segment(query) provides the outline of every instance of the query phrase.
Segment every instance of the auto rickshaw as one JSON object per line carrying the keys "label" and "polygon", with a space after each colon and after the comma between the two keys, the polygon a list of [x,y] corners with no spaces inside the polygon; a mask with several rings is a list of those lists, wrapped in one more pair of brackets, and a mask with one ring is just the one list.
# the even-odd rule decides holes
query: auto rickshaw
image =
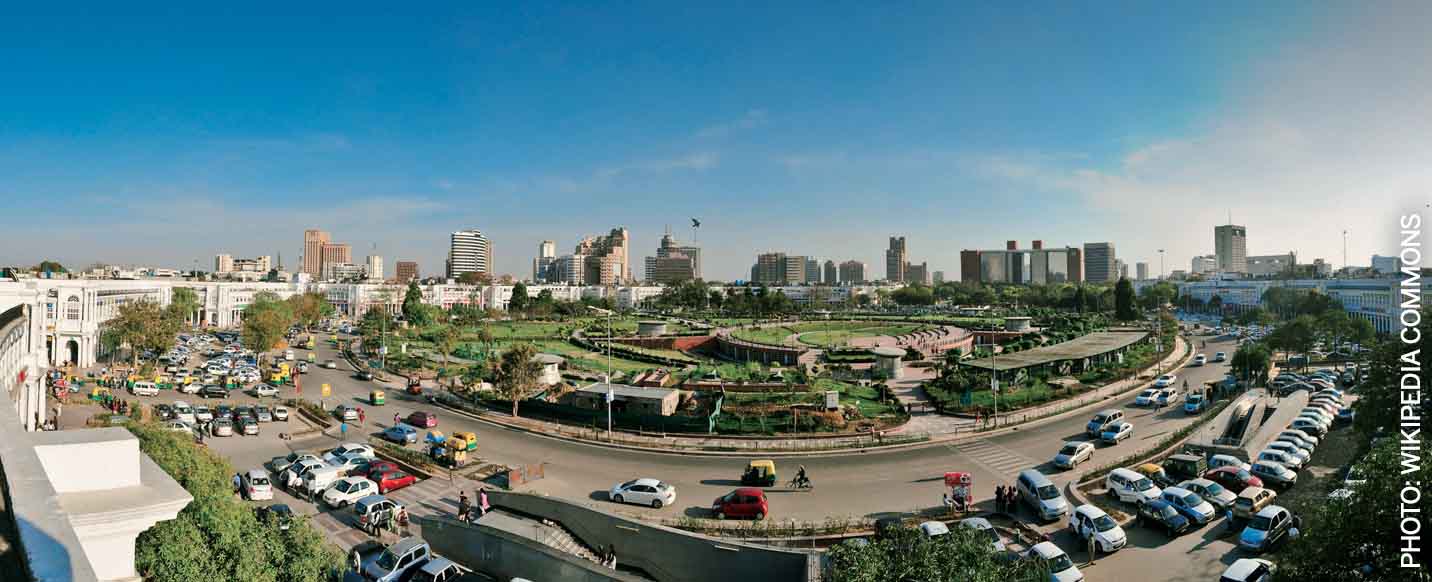
{"label": "auto rickshaw", "polygon": [[471,444],[457,434],[448,438],[445,444],[446,453],[441,460],[445,461],[450,467],[458,467],[467,462],[467,452],[471,446],[475,447],[475,440]]}
{"label": "auto rickshaw", "polygon": [[456,443],[459,439],[465,443],[465,451],[474,451],[477,447],[477,434],[470,432],[455,432],[450,439],[450,444],[456,448]]}
{"label": "auto rickshaw", "polygon": [[446,437],[443,432],[436,430],[429,430],[425,438],[425,442],[431,445],[441,445],[446,441]]}
{"label": "auto rickshaw", "polygon": [[1173,481],[1167,475],[1164,470],[1160,465],[1153,463],[1146,463],[1134,468],[1135,471],[1147,477],[1157,485],[1161,487],[1167,487],[1173,485]]}
{"label": "auto rickshaw", "polygon": [[741,477],[741,484],[747,486],[770,487],[775,485],[777,481],[777,474],[774,462],[771,460],[754,460],[749,462],[748,467]]}
{"label": "auto rickshaw", "polygon": [[421,379],[415,376],[408,379],[406,390],[407,393],[413,395],[422,395]]}
{"label": "auto rickshaw", "polygon": [[944,476],[944,484],[949,490],[945,498],[945,505],[950,508],[952,513],[957,512],[963,513],[967,511],[972,500],[972,478],[970,474],[965,472],[946,472]]}
{"label": "auto rickshaw", "polygon": [[[312,352],[310,352],[307,357],[307,361],[310,363],[316,363],[316,353]],[[310,349],[312,349],[311,346]]]}
{"label": "auto rickshaw", "polygon": [[374,406],[381,406],[385,404],[385,392],[381,390],[371,390],[369,396],[370,404]]}

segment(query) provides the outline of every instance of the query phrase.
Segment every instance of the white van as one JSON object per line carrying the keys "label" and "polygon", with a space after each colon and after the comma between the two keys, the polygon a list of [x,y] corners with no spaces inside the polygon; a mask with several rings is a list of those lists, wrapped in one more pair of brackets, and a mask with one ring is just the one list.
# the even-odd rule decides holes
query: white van
{"label": "white van", "polygon": [[1148,477],[1127,468],[1116,468],[1107,475],[1106,484],[1109,494],[1124,502],[1138,504],[1158,499],[1162,492]]}
{"label": "white van", "polygon": [[316,467],[308,472],[303,476],[303,487],[311,494],[317,494],[324,491],[344,476],[343,469],[333,466]]}
{"label": "white van", "polygon": [[295,361],[295,352],[291,349],[287,349],[284,355],[285,360],[290,361]]}
{"label": "white van", "polygon": [[146,381],[136,381],[131,388],[131,393],[137,396],[157,396],[159,393],[159,389],[155,383]]}

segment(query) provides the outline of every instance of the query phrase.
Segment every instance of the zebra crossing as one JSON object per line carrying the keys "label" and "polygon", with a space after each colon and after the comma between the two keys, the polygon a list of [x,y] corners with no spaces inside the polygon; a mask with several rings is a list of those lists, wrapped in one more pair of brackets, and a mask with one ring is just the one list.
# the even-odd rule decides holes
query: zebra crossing
{"label": "zebra crossing", "polygon": [[996,474],[1012,478],[1022,470],[1035,467],[1041,463],[1021,454],[993,443],[986,439],[976,440],[947,445],[948,449],[955,453],[971,459],[980,466]]}

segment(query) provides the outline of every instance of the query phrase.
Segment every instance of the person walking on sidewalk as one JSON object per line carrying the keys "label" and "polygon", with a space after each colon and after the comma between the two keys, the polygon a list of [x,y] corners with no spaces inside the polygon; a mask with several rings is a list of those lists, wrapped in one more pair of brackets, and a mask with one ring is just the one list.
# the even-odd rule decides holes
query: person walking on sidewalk
{"label": "person walking on sidewalk", "polygon": [[396,426],[401,423],[400,414],[396,412],[395,413],[393,419],[393,426]]}
{"label": "person walking on sidewalk", "polygon": [[471,508],[471,503],[465,492],[466,491],[460,491],[460,496],[458,504],[458,516],[460,520],[465,521],[469,520]]}
{"label": "person walking on sidewalk", "polygon": [[358,413],[360,425],[366,423],[366,413],[360,406],[358,409]]}
{"label": "person walking on sidewalk", "polygon": [[485,487],[480,490],[478,507],[482,516],[485,516],[491,508],[489,502],[487,493]]}

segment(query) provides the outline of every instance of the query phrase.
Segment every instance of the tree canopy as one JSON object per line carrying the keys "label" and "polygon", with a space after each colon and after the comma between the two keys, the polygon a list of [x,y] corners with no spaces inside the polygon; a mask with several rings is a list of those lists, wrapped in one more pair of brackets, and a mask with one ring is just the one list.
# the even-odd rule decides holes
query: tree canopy
{"label": "tree canopy", "polygon": [[261,358],[263,353],[277,347],[295,320],[291,304],[286,301],[279,300],[275,294],[268,292],[260,292],[255,295],[252,301],[243,311],[241,339],[244,346],[255,351]]}
{"label": "tree canopy", "polygon": [[956,527],[946,534],[931,539],[912,528],[899,527],[885,532],[867,545],[839,544],[829,549],[829,579],[833,582],[1032,582],[1049,580],[1050,572],[1045,564],[1037,560],[1008,560],[996,554],[988,537],[970,528]]}
{"label": "tree canopy", "polygon": [[494,383],[496,392],[511,400],[513,417],[517,416],[520,401],[530,397],[539,387],[538,378],[541,371],[540,365],[532,360],[538,350],[530,343],[518,343],[502,354],[494,371]]}
{"label": "tree canopy", "polygon": [[1140,316],[1136,306],[1132,283],[1126,278],[1120,278],[1115,287],[1115,314],[1117,319],[1127,321],[1138,319]]}
{"label": "tree canopy", "polygon": [[119,305],[116,315],[104,324],[105,331],[101,338],[115,348],[124,343],[130,346],[132,364],[138,365],[138,355],[144,351],[162,351],[171,346],[175,336],[181,328],[183,320],[178,318],[177,311],[160,307],[158,303],[147,299],[140,300]]}

